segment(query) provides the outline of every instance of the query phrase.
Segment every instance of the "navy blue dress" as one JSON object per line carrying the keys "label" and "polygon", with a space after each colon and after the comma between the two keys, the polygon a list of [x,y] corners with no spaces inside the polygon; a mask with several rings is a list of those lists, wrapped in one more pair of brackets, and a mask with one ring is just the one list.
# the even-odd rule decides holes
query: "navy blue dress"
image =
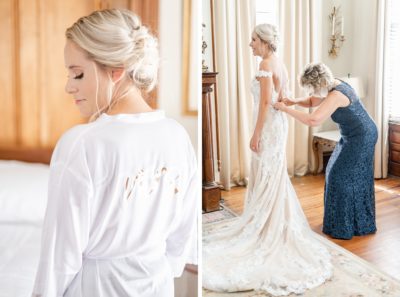
{"label": "navy blue dress", "polygon": [[333,89],[347,96],[351,102],[349,106],[339,108],[330,116],[339,126],[341,137],[332,154],[327,166],[325,178],[324,213],[323,232],[335,238],[351,239],[353,235],[364,235],[376,232],[374,178],[374,152],[377,139],[377,127],[351,86],[343,82]]}

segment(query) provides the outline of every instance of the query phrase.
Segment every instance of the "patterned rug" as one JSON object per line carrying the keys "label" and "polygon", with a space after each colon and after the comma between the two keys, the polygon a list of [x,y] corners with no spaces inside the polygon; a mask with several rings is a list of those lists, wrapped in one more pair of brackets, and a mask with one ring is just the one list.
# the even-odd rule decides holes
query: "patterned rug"
{"label": "patterned rug", "polygon": [[220,210],[202,214],[202,221],[203,225],[206,224],[210,224],[219,222],[224,220],[233,218],[237,216],[237,214],[221,203],[220,206]]}
{"label": "patterned rug", "polygon": [[[334,267],[334,275],[332,279],[320,286],[301,295],[297,295],[293,294],[288,296],[321,297],[400,297],[400,281],[382,272],[368,262],[355,255],[325,238],[319,235],[315,234],[316,238],[322,242],[327,247],[331,254]],[[215,212],[212,218],[209,215],[205,220],[205,214],[203,214],[203,235],[211,233],[215,227],[222,228],[230,222],[237,219],[234,213],[226,207],[222,207],[222,210]],[[268,294],[252,291],[233,293],[219,293],[213,292],[203,289],[202,297],[243,297],[272,296]]]}

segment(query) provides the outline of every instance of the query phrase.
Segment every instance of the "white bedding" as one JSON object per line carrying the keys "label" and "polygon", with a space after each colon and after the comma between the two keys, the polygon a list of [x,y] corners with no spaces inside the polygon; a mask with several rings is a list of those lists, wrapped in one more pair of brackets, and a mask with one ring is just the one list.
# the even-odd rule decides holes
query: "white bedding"
{"label": "white bedding", "polygon": [[34,163],[28,163],[17,161],[8,161],[0,160],[0,222],[13,222],[40,223],[43,221],[47,200],[47,187],[49,172],[49,165]]}
{"label": "white bedding", "polygon": [[41,225],[36,224],[0,223],[0,297],[27,297],[31,296],[35,276],[39,258],[41,230]]}
{"label": "white bedding", "polygon": [[41,164],[27,163],[15,161],[6,161],[0,160],[0,297],[27,297],[31,296],[37,265],[39,258],[40,246],[41,228],[44,216],[47,199],[47,186],[49,170],[49,166]]}
{"label": "white bedding", "polygon": [[[0,160],[0,297],[31,297],[40,251],[41,229],[47,202],[47,186],[49,170],[49,166],[41,164],[26,163],[17,161],[6,161]],[[193,277],[185,271],[183,276],[175,280],[176,289],[175,296],[197,296],[197,282],[189,279]]]}

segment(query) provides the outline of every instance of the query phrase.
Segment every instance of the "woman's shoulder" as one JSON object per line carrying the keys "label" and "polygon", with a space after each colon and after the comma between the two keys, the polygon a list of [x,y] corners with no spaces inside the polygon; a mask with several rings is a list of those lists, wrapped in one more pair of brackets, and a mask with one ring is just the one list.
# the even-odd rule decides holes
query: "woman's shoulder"
{"label": "woman's shoulder", "polygon": [[349,83],[344,80],[337,78],[335,78],[335,84],[333,88],[333,89],[338,90],[351,90],[352,88],[352,87]]}
{"label": "woman's shoulder", "polygon": [[69,145],[81,142],[84,138],[95,126],[93,123],[88,123],[84,124],[79,124],[72,127],[64,132],[61,136],[57,143],[57,145]]}
{"label": "woman's shoulder", "polygon": [[[127,125],[125,131],[132,131],[130,126],[131,122],[117,121],[119,123],[117,130],[114,125],[116,121],[96,121],[91,123],[76,125],[68,130],[61,136],[56,145],[53,156],[55,160],[68,160],[75,155],[86,154],[87,151],[96,151],[101,146],[110,145],[110,143],[116,143],[114,139],[125,135],[120,132],[121,125]],[[191,143],[189,135],[185,128],[176,120],[168,117],[164,117],[156,121],[145,122],[135,127],[136,131],[139,129],[146,133],[138,133],[139,137],[151,134],[155,142],[160,142],[160,139],[168,139],[173,144],[179,146],[185,146],[189,143]]]}
{"label": "woman's shoulder", "polygon": [[272,62],[267,59],[265,59],[260,62],[258,71],[257,71],[255,76],[258,77],[272,77],[273,75],[273,73],[271,63]]}
{"label": "woman's shoulder", "polygon": [[64,132],[57,142],[54,151],[52,158],[52,162],[58,160],[62,160],[65,162],[74,156],[78,156],[83,150],[83,144],[86,134],[95,126],[90,123],[86,124],[79,124],[71,128]]}
{"label": "woman's shoulder", "polygon": [[176,120],[172,118],[166,117],[163,121],[163,123],[160,123],[161,129],[164,129],[164,132],[170,135],[177,141],[189,143],[191,142],[190,139],[188,132],[184,126]]}
{"label": "woman's shoulder", "polygon": [[283,71],[285,72],[286,70],[283,63],[278,57],[274,56],[269,58],[264,59],[260,62],[258,71],[256,73],[256,77],[270,77],[272,78],[275,74],[276,73],[280,73],[283,66]]}
{"label": "woman's shoulder", "polygon": [[338,91],[351,100],[349,101],[353,101],[357,99],[357,95],[351,85],[345,81],[338,79],[337,80],[337,84],[333,89],[333,90]]}
{"label": "woman's shoulder", "polygon": [[167,126],[170,129],[177,130],[175,131],[180,131],[181,133],[185,133],[186,131],[182,124],[178,122],[178,121],[174,119],[169,117],[165,117],[164,121],[160,124]]}

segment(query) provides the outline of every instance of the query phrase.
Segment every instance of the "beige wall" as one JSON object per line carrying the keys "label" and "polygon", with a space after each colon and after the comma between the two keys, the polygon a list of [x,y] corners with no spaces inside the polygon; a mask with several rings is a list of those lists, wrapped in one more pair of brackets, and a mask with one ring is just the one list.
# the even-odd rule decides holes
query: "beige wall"
{"label": "beige wall", "polygon": [[142,16],[143,22],[157,28],[158,18],[158,0],[148,0],[144,2],[140,0],[72,0],[64,1],[42,0],[35,1],[25,0],[1,0],[0,5],[0,33],[2,40],[0,47],[0,64],[2,68],[0,75],[0,146],[5,147],[23,146],[36,147],[53,147],[63,132],[74,125],[83,121],[70,96],[63,92],[67,73],[64,66],[63,50],[65,42],[65,30],[80,17],[88,14],[96,9],[114,7],[132,8],[137,13]]}
{"label": "beige wall", "polygon": [[[198,117],[185,115],[183,113],[182,78],[182,36],[183,32],[182,28],[183,20],[183,0],[160,0],[160,12],[159,34],[161,53],[161,61],[158,98],[159,108],[165,110],[167,115],[175,119],[185,127],[189,134],[195,149],[200,142],[198,140]],[[198,95],[200,96],[200,89]]]}
{"label": "beige wall", "polygon": [[[345,77],[349,73],[353,76],[361,77],[363,79],[366,96],[362,100],[367,110],[372,117],[376,111],[374,110],[375,102],[374,94],[375,94],[376,41],[377,7],[377,0],[354,0],[350,1],[336,0],[324,0],[321,6],[321,27],[322,31],[321,40],[321,59],[329,66],[336,77]],[[345,20],[345,36],[346,40],[337,58],[333,58],[328,55],[329,35],[331,31],[328,16],[334,6],[340,6]],[[334,130],[337,125],[330,120],[322,125],[322,130]]]}
{"label": "beige wall", "polygon": [[[184,115],[183,111],[182,80],[182,45],[183,3],[184,0],[160,0],[159,15],[160,13],[159,34],[159,38],[161,50],[161,62],[158,95],[158,107],[164,110],[169,117],[173,118],[183,125],[188,132],[194,147],[197,148],[200,143],[198,140],[198,117],[192,116]],[[182,277],[175,280],[175,297],[193,297],[198,296],[197,281],[197,274],[185,270]]]}

